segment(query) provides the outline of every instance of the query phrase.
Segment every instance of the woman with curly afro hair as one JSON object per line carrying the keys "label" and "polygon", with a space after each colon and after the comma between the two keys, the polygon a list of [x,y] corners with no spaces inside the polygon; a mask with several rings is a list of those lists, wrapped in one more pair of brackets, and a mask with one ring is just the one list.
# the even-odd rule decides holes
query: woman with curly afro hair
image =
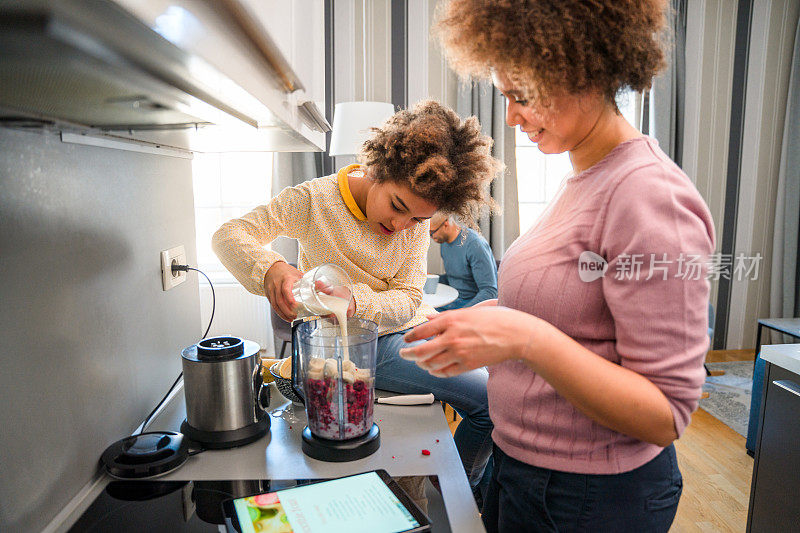
{"label": "woman with curly afro hair", "polygon": [[708,208],[690,180],[649,137],[641,134],[620,115],[614,99],[623,89],[645,90],[664,63],[666,5],[657,0],[450,0],[441,5],[436,28],[452,66],[463,75],[491,79],[507,98],[507,124],[520,127],[544,154],[569,153],[573,169],[544,213],[506,252],[499,270],[498,299],[468,309],[444,312],[411,331],[405,340],[436,338],[400,353],[436,376],[447,377],[489,366],[489,411],[493,422],[494,468],[482,511],[487,531],[669,531],[683,487],[672,442],[684,431],[698,402],[704,378],[709,284],[701,269],[686,268],[693,260],[698,267],[714,249],[714,229]]}
{"label": "woman with curly afro hair", "polygon": [[[397,355],[404,344],[402,332],[425,321],[435,310],[422,302],[423,286],[426,280],[430,219],[437,211],[455,214],[468,221],[490,203],[487,193],[489,184],[503,167],[491,154],[492,139],[482,134],[476,117],[463,120],[453,111],[433,101],[424,101],[389,118],[362,147],[361,164],[351,165],[330,176],[316,178],[282,191],[267,204],[222,225],[213,238],[213,248],[223,264],[249,292],[267,297],[276,313],[289,322],[298,315],[291,288],[304,272],[327,262],[340,266],[353,282],[349,315],[378,323],[377,388],[400,393],[433,393],[436,399],[449,403],[464,418],[454,437],[466,472],[473,486],[478,484],[491,451],[491,427],[486,398],[487,369],[478,369],[453,378],[437,378]],[[297,239],[299,246],[299,269],[290,265],[283,256],[264,247],[279,236]]]}

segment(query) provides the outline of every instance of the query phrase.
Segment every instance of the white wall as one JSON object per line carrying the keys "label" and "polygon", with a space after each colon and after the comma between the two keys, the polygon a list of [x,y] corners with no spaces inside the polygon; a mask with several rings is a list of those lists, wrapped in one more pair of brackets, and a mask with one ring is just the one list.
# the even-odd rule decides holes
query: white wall
{"label": "white wall", "polygon": [[55,132],[0,128],[0,295],[0,316],[4,337],[0,395],[0,531],[41,531],[98,473],[98,458],[108,445],[132,432],[161,398],[181,371],[180,350],[200,340],[197,273],[189,273],[187,281],[164,293],[161,286],[160,251],[183,243],[190,265],[196,262],[194,214],[190,163],[188,159],[63,143]]}

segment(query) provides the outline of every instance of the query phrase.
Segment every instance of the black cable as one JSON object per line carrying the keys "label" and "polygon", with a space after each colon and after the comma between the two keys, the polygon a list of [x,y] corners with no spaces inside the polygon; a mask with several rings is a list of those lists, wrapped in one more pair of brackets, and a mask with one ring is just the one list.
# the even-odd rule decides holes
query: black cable
{"label": "black cable", "polygon": [[[212,311],[208,326],[201,339],[201,340],[207,337],[213,322],[215,311],[215,292],[211,280],[205,273],[198,269],[185,265],[172,264],[171,268],[173,273],[176,272],[192,270],[200,273],[206,278],[211,288],[212,296]],[[182,370],[165,395],[147,416],[142,424],[139,434],[143,433],[151,418],[155,413],[164,403],[177,385],[183,375]]]}
{"label": "black cable", "polygon": [[[202,337],[204,339],[208,334],[210,330],[211,326],[213,322],[215,311],[215,293],[213,285],[209,277],[205,273],[198,269],[192,267],[186,266],[186,269],[195,271],[203,275],[207,280],[210,286],[212,294],[212,310],[211,315],[208,326],[205,332]],[[173,265],[173,272],[176,266],[185,266],[183,265]]]}
{"label": "black cable", "polygon": [[182,371],[168,390],[164,397],[162,399],[147,416],[144,421],[138,434],[141,435],[149,422],[151,418],[155,413],[163,404],[169,396],[182,377]]}

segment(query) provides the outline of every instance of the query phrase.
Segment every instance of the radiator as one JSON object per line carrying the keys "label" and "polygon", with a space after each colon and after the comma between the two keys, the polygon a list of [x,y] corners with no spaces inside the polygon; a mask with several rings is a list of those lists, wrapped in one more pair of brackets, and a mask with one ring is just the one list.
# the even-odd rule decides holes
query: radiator
{"label": "radiator", "polygon": [[[270,309],[268,300],[264,297],[256,296],[248,292],[240,285],[236,283],[215,283],[216,305],[214,320],[208,336],[228,334],[256,342],[271,355],[274,351],[273,336],[270,318]],[[211,314],[211,291],[207,283],[200,283],[201,316],[202,332],[204,332]]]}

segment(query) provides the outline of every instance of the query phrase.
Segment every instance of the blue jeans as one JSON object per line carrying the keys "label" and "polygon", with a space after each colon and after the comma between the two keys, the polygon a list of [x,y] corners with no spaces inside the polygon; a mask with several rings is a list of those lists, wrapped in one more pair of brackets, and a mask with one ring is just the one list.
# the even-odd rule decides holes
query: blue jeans
{"label": "blue jeans", "polygon": [[494,447],[494,469],[484,504],[482,517],[488,533],[527,532],[667,532],[673,522],[682,490],[682,478],[678,468],[674,446],[670,445],[648,463],[629,472],[611,475],[576,474],[536,467],[516,460],[507,455],[498,447]]}
{"label": "blue jeans", "polygon": [[420,394],[433,393],[436,400],[450,404],[463,419],[454,435],[454,440],[471,486],[477,488],[492,450],[491,434],[493,427],[488,411],[488,402],[486,386],[489,374],[484,367],[450,378],[442,378],[434,377],[411,361],[407,361],[399,356],[399,350],[404,347],[416,345],[424,341],[418,341],[408,344],[403,339],[403,332],[379,336],[377,351],[376,388],[403,394]]}
{"label": "blue jeans", "polygon": [[463,298],[458,298],[450,303],[440,307],[436,308],[436,311],[440,312],[448,310],[459,309],[463,308],[467,303],[471,301],[471,299]]}

